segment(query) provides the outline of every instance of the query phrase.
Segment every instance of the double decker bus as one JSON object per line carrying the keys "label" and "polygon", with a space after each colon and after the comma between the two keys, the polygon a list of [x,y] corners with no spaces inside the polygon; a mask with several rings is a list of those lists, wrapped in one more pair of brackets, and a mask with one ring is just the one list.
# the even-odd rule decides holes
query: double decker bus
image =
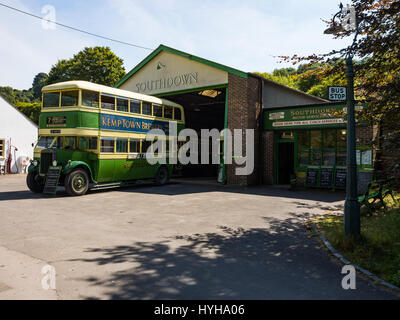
{"label": "double decker bus", "polygon": [[[147,133],[154,128],[161,129],[165,132],[167,139],[171,138],[168,132],[170,122],[176,122],[177,132],[184,128],[185,122],[183,107],[173,102],[158,98],[83,81],[69,81],[45,86],[42,90],[42,107],[40,117],[39,138],[34,150],[34,158],[28,169],[27,184],[30,190],[36,193],[43,193],[50,168],[59,168],[57,186],[64,186],[68,194],[74,196],[84,195],[89,189],[108,188],[135,184],[138,180],[155,179],[157,184],[166,184],[174,167],[170,163],[151,165],[146,159],[146,153],[151,144],[146,138]],[[165,156],[169,150],[159,150],[157,156]]]}

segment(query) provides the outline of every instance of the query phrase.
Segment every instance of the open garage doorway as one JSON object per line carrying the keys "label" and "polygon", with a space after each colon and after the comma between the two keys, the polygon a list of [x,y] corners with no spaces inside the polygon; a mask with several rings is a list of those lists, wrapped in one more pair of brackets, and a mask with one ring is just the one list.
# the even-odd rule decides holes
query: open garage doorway
{"label": "open garage doorway", "polygon": [[[207,89],[193,92],[160,96],[160,98],[164,98],[184,106],[185,116],[185,127],[190,128],[196,131],[200,138],[201,129],[217,129],[221,132],[225,127],[226,89],[227,88],[220,88],[216,89]],[[195,165],[191,164],[182,166],[180,173],[180,178],[191,180],[195,180],[198,182],[217,183],[220,166],[216,164],[212,164],[211,157],[211,140],[209,144],[210,150],[210,164],[200,164],[201,154],[201,145],[200,141],[198,153],[200,163]]]}

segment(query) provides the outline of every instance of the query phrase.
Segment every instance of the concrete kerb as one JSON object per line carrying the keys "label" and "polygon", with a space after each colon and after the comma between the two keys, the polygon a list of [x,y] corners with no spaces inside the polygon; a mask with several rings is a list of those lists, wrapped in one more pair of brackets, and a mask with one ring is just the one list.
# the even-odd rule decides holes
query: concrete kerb
{"label": "concrete kerb", "polygon": [[381,279],[367,270],[358,266],[358,265],[353,264],[342,256],[331,244],[326,238],[318,229],[316,226],[315,222],[312,222],[313,231],[318,235],[321,240],[333,256],[334,256],[345,265],[351,265],[355,267],[355,269],[371,280],[382,286],[392,290],[396,292],[396,294],[400,295],[400,288],[385,281]]}

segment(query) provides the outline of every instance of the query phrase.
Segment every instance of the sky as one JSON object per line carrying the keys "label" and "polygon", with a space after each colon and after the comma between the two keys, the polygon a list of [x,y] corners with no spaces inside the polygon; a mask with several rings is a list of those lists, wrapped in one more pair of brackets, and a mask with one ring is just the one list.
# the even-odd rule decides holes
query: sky
{"label": "sky", "polygon": [[[322,34],[326,26],[322,19],[328,20],[337,12],[340,1],[334,0],[217,0],[68,0],[0,0],[1,3],[44,17],[42,8],[49,5],[54,7],[57,22],[104,36],[154,49],[162,44],[247,72],[271,72],[276,68],[287,67],[291,65],[279,63],[277,56],[299,54],[325,53],[347,46],[349,40],[336,40],[329,36]],[[48,73],[52,65],[56,64],[58,60],[70,58],[86,46],[108,46],[123,60],[127,73],[151,53],[151,51],[103,40],[58,26],[54,29],[43,28],[41,21],[0,6],[0,86],[9,86],[19,89],[29,89],[36,74],[40,72]]]}

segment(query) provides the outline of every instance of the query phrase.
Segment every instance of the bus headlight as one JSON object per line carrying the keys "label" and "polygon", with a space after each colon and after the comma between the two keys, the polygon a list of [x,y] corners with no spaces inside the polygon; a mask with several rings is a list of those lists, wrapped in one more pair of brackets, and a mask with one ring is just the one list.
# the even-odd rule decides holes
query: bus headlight
{"label": "bus headlight", "polygon": [[36,160],[35,160],[31,163],[35,166],[39,165],[38,164],[38,161]]}
{"label": "bus headlight", "polygon": [[57,166],[57,162],[55,159],[52,163],[52,164],[55,168]]}

